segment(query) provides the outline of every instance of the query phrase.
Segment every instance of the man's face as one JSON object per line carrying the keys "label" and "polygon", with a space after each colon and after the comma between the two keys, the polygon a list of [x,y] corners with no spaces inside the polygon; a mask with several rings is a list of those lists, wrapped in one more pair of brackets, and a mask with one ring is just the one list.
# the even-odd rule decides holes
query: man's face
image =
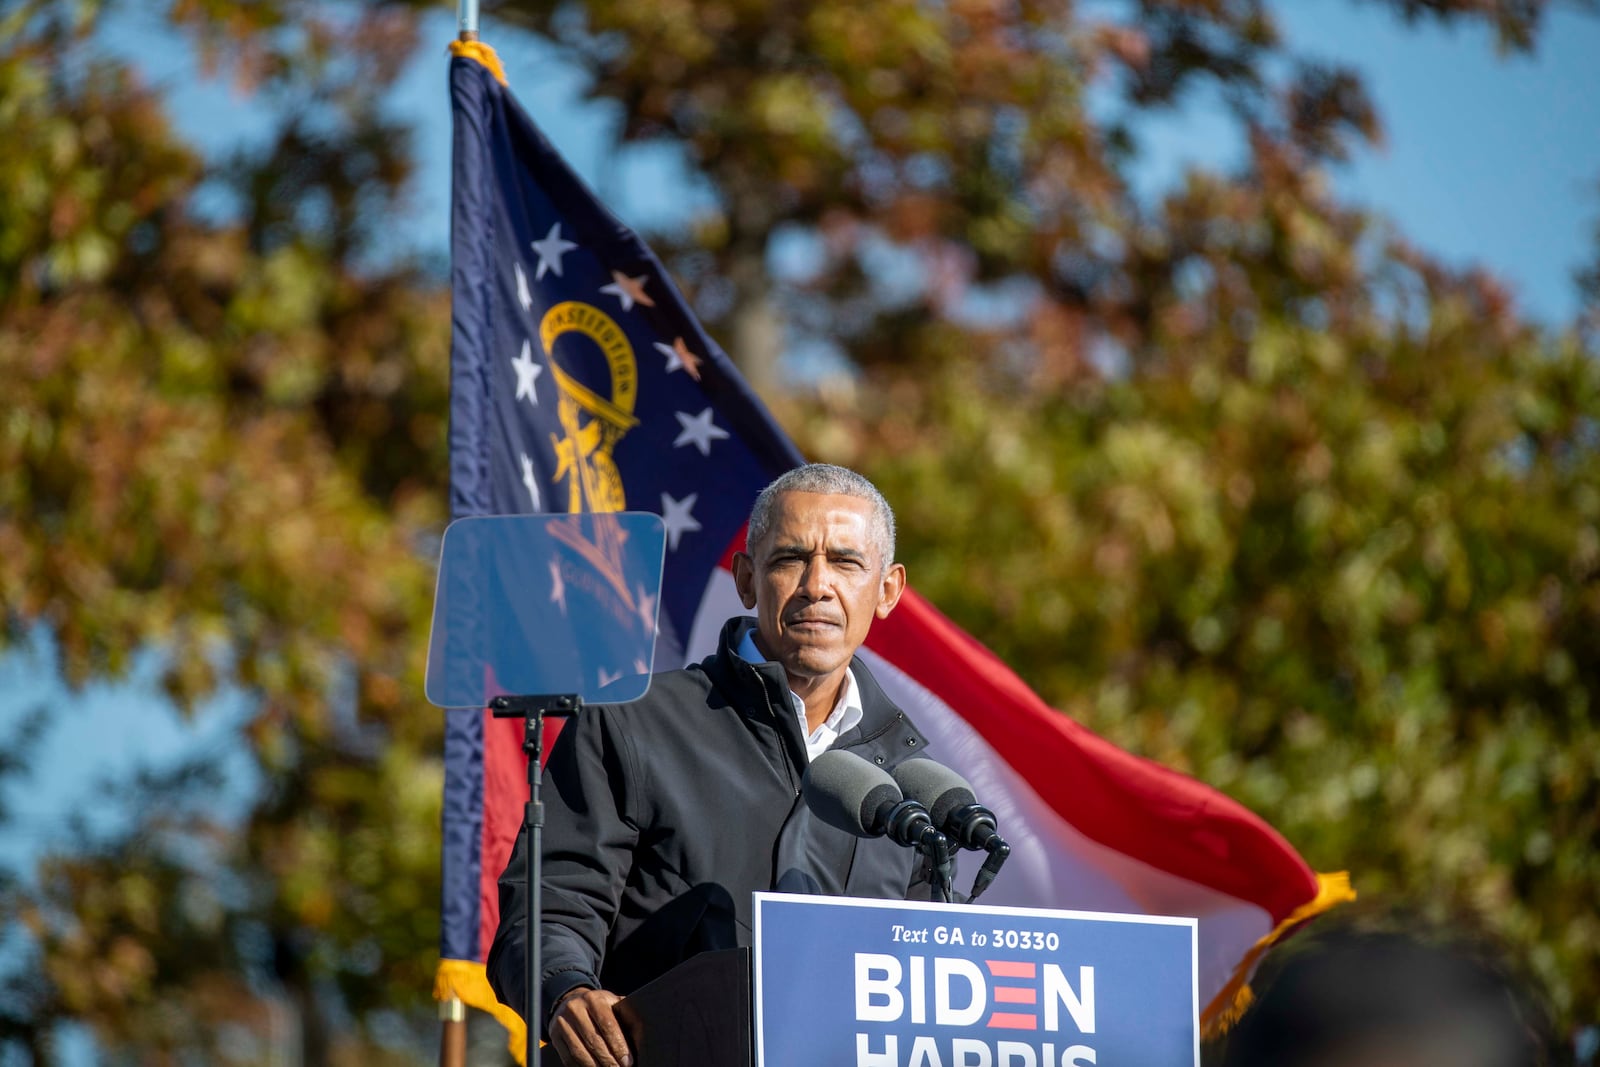
{"label": "man's face", "polygon": [[783,665],[792,684],[827,678],[843,670],[866,636],[873,619],[887,617],[899,599],[905,583],[904,567],[896,563],[886,570],[874,540],[873,506],[869,501],[848,495],[787,492],[775,498],[771,522],[762,542],[733,557],[734,573],[742,604],[756,611],[758,640],[763,652]]}

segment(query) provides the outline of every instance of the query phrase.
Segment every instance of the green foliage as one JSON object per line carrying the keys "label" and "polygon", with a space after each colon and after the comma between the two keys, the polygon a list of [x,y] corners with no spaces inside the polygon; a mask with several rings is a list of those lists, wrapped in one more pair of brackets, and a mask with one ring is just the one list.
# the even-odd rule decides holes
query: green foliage
{"label": "green foliage", "polygon": [[[718,192],[719,208],[657,244],[691,292],[707,294],[700,309],[759,385],[777,380],[768,367],[777,355],[748,336],[748,324],[780,307],[793,333],[843,343],[858,366],[917,358],[893,316],[942,315],[952,276],[969,281],[1026,278],[1054,301],[1129,339],[1148,332],[1152,289],[1174,285],[1190,232],[1164,228],[1130,195],[1122,176],[1137,150],[1137,117],[1181,101],[1196,84],[1214,86],[1252,137],[1270,139],[1292,157],[1283,166],[1305,169],[1380,135],[1376,114],[1355,74],[1288,54],[1265,0],[1148,0],[1082,13],[1064,0],[857,3],[853,0],[807,0],[779,5],[726,0],[641,4],[626,0],[504,0],[489,16],[529,26],[571,50],[591,74],[591,95],[622,106],[622,142],[671,138]],[[1387,0],[1406,19],[1487,23],[1506,47],[1528,47],[1547,1]],[[914,253],[935,278],[909,307],[885,308],[872,251],[884,237]],[[827,261],[797,284],[766,269],[772,241],[797,225],[813,230],[825,244]],[[1087,91],[1096,82],[1120,105],[1104,126],[1088,114]]]}
{"label": "green foliage", "polygon": [[1438,919],[1476,916],[1524,946],[1564,1018],[1584,1017],[1600,995],[1600,939],[1591,902],[1600,894],[1600,741],[1591,704],[1600,686],[1600,455],[1600,368],[1589,353],[1522,333],[1488,344],[1477,329],[1375,330],[1359,342],[1271,320],[1245,340],[1220,330],[1185,343],[1182,357],[1124,377],[1031,394],[1000,388],[977,367],[950,367],[935,384],[864,391],[879,398],[835,459],[860,464],[899,505],[912,582],[1024,672],[1047,699],[1119,744],[1206,779],[1265,815],[1321,869],[1349,868],[1366,896],[1421,904]]}
{"label": "green foliage", "polygon": [[[1147,0],[1091,17],[1062,2],[517,2],[487,15],[549,35],[590,69],[592,94],[622,106],[621,141],[675,140],[716,193],[717,208],[662,237],[670,261],[714,328],[759,381],[771,383],[773,323],[835,345],[860,376],[775,400],[811,454],[860,466],[898,505],[913,582],[1060,707],[1126,747],[1202,777],[1259,810],[1323,869],[1350,867],[1365,898],[1480,918],[1527,954],[1567,1029],[1596,1019],[1600,753],[1590,700],[1600,684],[1600,384],[1590,331],[1558,335],[1521,324],[1491,278],[1452,274],[1328,192],[1327,169],[1381,129],[1358,78],[1287,52],[1263,1]],[[444,520],[447,298],[435,280],[372,255],[409,171],[406,140],[378,103],[416,39],[413,5],[180,0],[163,17],[281,120],[261,151],[210,163],[171,131],[161,101],[95,46],[100,5],[21,4],[0,17],[0,364],[8,399],[0,415],[0,643],[16,648],[44,627],[73,683],[125,676],[135,655],[154,653],[171,698],[197,715],[221,685],[253,702],[242,735],[264,784],[242,826],[220,824],[208,767],[181,768],[121,798],[136,833],[61,850],[29,881],[0,880],[0,912],[31,932],[31,966],[5,978],[0,1041],[45,1060],[56,1022],[81,1018],[117,1056],[142,1061],[260,1062],[294,1005],[306,1064],[406,1060],[405,1019],[421,1020],[437,935],[440,718],[419,701],[431,539]],[[1199,87],[1219,88],[1249,146],[1236,174],[1193,173],[1153,204],[1129,191],[1141,115]],[[1402,18],[1489,24],[1505,48],[1531,48],[1546,5],[1539,0],[1388,0]],[[193,205],[207,183],[236,193],[238,218],[208,222]],[[799,237],[817,252],[805,269],[775,269],[777,240]],[[24,774],[26,733],[0,750],[0,776]],[[1118,105],[1097,122],[1085,106],[1092,85]]]}
{"label": "green foliage", "polygon": [[308,1063],[382,1059],[396,1035],[366,1032],[370,1014],[426,1002],[437,940],[441,719],[417,705],[432,571],[418,547],[442,525],[448,299],[409,271],[357,272],[362,220],[337,204],[388,204],[408,168],[397,144],[337,127],[312,145],[296,126],[288,143],[338,165],[307,166],[285,179],[282,146],[266,155],[267,180],[240,159],[227,174],[245,188],[272,188],[337,206],[314,230],[260,209],[235,226],[202,222],[190,204],[208,169],[170,131],[160,103],[122,66],[96,57],[87,38],[53,23],[48,7],[17,19],[0,55],[0,180],[17,193],[0,200],[0,369],[8,388],[0,426],[0,581],[5,643],[19,643],[44,622],[71,682],[125,675],[134,653],[154,649],[164,665],[162,683],[180,707],[195,708],[221,684],[241,687],[255,706],[244,736],[264,776],[260,801],[241,827],[223,825],[203,802],[177,817],[172,804],[201,785],[169,780],[129,807],[137,833],[49,859],[34,886],[7,895],[6,911],[30,929],[39,956],[12,1039],[39,1050],[59,1017],[85,1019],[112,1048],[257,1063],[287,1001],[298,1005]]}

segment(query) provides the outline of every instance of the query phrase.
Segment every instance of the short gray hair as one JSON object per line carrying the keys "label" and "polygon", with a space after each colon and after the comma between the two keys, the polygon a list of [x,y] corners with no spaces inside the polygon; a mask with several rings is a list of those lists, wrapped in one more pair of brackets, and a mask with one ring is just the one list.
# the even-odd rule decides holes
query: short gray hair
{"label": "short gray hair", "polygon": [[823,463],[811,463],[786,472],[764,488],[758,495],[752,507],[747,531],[746,552],[762,541],[769,530],[775,498],[786,492],[798,492],[849,496],[868,501],[872,506],[874,522],[872,541],[879,552],[884,570],[893,563],[895,550],[895,522],[892,510],[881,492],[864,476],[847,468]]}

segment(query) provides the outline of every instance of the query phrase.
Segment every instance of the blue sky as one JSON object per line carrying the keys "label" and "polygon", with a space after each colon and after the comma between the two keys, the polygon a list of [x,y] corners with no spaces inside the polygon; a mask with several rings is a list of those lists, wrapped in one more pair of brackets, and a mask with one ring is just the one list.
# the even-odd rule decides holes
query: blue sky
{"label": "blue sky", "polygon": [[1556,4],[1534,55],[1499,57],[1487,30],[1442,31],[1427,25],[1412,33],[1397,28],[1397,21],[1371,5],[1313,0],[1284,6],[1290,40],[1354,65],[1363,73],[1384,120],[1387,148],[1362,155],[1339,183],[1354,198],[1386,214],[1418,244],[1456,265],[1480,264],[1507,281],[1528,314],[1548,323],[1569,321],[1579,308],[1572,273],[1595,248],[1595,224],[1600,214],[1600,20]]}
{"label": "blue sky", "polygon": [[[1579,308],[1572,273],[1594,249],[1600,203],[1600,18],[1554,4],[1532,55],[1500,55],[1490,30],[1478,26],[1445,28],[1428,20],[1409,28],[1384,5],[1361,0],[1295,0],[1272,5],[1291,48],[1309,56],[1354,66],[1364,77],[1381,115],[1386,141],[1332,172],[1334,183],[1346,196],[1387,216],[1399,232],[1454,266],[1482,265],[1507,282],[1524,312],[1547,324],[1568,323]],[[492,21],[483,26],[483,38],[498,49],[519,99],[562,152],[627,222],[648,232],[680,224],[711,196],[672,146],[659,143],[608,156],[606,132],[620,119],[613,105],[582,101],[585,76],[548,44],[495,28]],[[393,114],[414,123],[419,166],[405,223],[393,231],[394,247],[444,255],[448,249],[449,115],[444,47],[455,34],[455,18],[443,10],[430,17],[422,44],[388,100]],[[268,127],[257,104],[219,82],[203,83],[191,56],[162,33],[155,17],[122,16],[111,41],[168,92],[183,133],[216,152],[261,135]],[[1140,192],[1153,193],[1171,185],[1187,166],[1226,166],[1240,154],[1239,136],[1209,92],[1191,93],[1180,108],[1142,121],[1143,161],[1133,177]]]}
{"label": "blue sky", "polygon": [[[1332,175],[1341,192],[1391,219],[1397,230],[1453,266],[1482,265],[1507,282],[1524,312],[1550,325],[1569,322],[1579,308],[1571,273],[1593,252],[1600,200],[1600,19],[1559,6],[1550,15],[1533,55],[1501,56],[1488,29],[1406,25],[1381,5],[1343,0],[1298,0],[1273,5],[1293,49],[1355,67],[1363,75],[1384,123],[1385,145],[1362,153]],[[499,50],[518,98],[572,163],[629,224],[646,229],[672,225],[707,196],[677,153],[665,145],[627,152],[621,160],[604,158],[601,131],[617,118],[607,106],[581,102],[584,77],[545,45],[501,33],[486,23],[483,37]],[[419,120],[419,147],[428,146],[417,185],[415,226],[406,239],[442,253],[448,237],[449,119],[442,49],[454,33],[454,20],[442,14],[435,20],[438,50],[427,47],[401,78],[392,101],[397,111]],[[1143,124],[1145,159],[1135,177],[1142,193],[1169,187],[1187,166],[1225,166],[1239,155],[1239,136],[1208,94],[1198,93],[1180,109]]]}
{"label": "blue sky", "polygon": [[[1507,283],[1524,313],[1546,324],[1565,324],[1580,309],[1572,274],[1596,248],[1595,225],[1600,219],[1600,19],[1557,6],[1531,55],[1497,55],[1493,33],[1478,27],[1446,29],[1428,21],[1410,29],[1382,5],[1341,0],[1297,0],[1272,6],[1291,48],[1315,58],[1349,65],[1361,73],[1382,120],[1385,141],[1331,172],[1335,185],[1347,198],[1387,217],[1398,232],[1454,267],[1483,266]],[[1135,177],[1141,193],[1170,187],[1186,166],[1226,164],[1240,153],[1239,137],[1213,99],[1202,93],[1179,111],[1159,116],[1143,125],[1146,159]]]}

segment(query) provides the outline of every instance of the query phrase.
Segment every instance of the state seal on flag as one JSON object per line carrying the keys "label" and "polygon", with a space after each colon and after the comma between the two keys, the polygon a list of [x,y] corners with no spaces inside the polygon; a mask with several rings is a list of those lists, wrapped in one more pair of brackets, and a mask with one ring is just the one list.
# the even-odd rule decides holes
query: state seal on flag
{"label": "state seal on flag", "polygon": [[[639,423],[633,414],[638,388],[637,360],[626,332],[602,309],[577,301],[564,301],[550,308],[540,321],[539,336],[559,392],[558,418],[565,436],[550,435],[557,461],[556,482],[568,479],[568,512],[614,512],[626,509],[623,480],[612,456],[617,443],[625,433]],[[557,358],[556,341],[568,333],[580,334],[599,348],[609,371],[609,395],[604,397],[584,383]]]}

